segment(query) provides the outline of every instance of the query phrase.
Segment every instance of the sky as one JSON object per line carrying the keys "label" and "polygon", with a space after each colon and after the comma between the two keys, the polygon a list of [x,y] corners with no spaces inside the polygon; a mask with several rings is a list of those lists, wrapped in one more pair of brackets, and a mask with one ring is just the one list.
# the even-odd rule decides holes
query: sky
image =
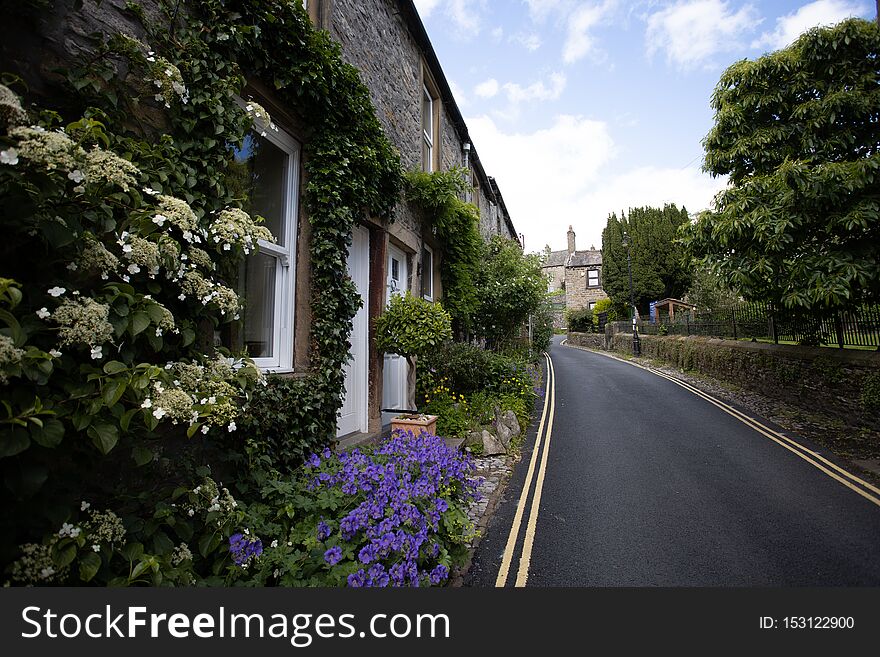
{"label": "sky", "polygon": [[693,213],[710,207],[714,195],[726,185],[726,178],[713,178],[702,171],[703,151],[701,142],[714,124],[709,98],[724,68],[743,58],[753,59],[787,45],[812,26],[833,24],[850,16],[875,18],[875,0],[414,0],[487,173],[496,178],[517,231],[523,234],[526,252],[565,249],[568,225],[575,227],[578,249],[601,248],[601,234],[610,213],[648,205],[675,203]]}

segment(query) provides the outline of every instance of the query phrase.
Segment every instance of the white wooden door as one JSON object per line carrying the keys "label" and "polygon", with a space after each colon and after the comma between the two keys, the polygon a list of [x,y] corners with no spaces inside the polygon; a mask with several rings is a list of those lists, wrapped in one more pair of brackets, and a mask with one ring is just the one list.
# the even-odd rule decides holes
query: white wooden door
{"label": "white wooden door", "polygon": [[[385,354],[383,372],[383,397],[382,408],[399,409],[403,410],[407,409],[407,380],[408,364],[405,358],[395,354]],[[386,292],[386,302],[395,294],[403,294],[408,288],[408,268],[406,254],[400,249],[389,244],[387,253]],[[398,413],[382,413],[383,424],[387,424]]]}
{"label": "white wooden door", "polygon": [[337,437],[355,432],[366,432],[368,428],[368,345],[367,338],[369,269],[369,234],[366,228],[355,226],[353,233],[353,240],[347,263],[349,274],[355,284],[363,302],[353,320],[353,327],[350,339],[351,344],[350,359],[345,366],[345,387],[344,400],[338,416]]}

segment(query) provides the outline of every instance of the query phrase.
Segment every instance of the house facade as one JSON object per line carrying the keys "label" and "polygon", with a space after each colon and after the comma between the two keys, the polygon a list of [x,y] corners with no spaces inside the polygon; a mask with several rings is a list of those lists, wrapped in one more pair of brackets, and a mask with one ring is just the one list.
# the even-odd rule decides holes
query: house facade
{"label": "house facade", "polygon": [[[299,380],[308,388],[314,352],[314,298],[321,293],[312,283],[312,225],[301,197],[307,181],[303,160],[309,157],[310,126],[308,117],[281,101],[269,81],[248,77],[237,101],[242,108],[256,102],[271,115],[273,129],[253,130],[234,152],[230,172],[238,180],[247,213],[262,216],[277,242],[260,242],[260,253],[248,256],[239,276],[237,293],[246,301],[242,320],[215,333],[214,343],[245,350],[263,370]],[[398,150],[404,170],[438,171],[465,167],[470,177],[466,197],[480,209],[480,232],[485,239],[497,234],[518,239],[497,182],[486,173],[412,0],[303,0],[313,26],[326,31],[340,46],[343,59],[358,69],[388,140]],[[382,312],[392,294],[410,292],[432,301],[442,301],[441,270],[444,246],[436,239],[430,220],[405,201],[398,203],[393,222],[379,217],[359,217],[353,232],[346,268],[363,302],[353,321],[343,404],[338,416],[337,437],[378,434],[393,414],[381,409],[405,409],[407,366],[404,359],[376,352],[373,320]],[[0,48],[5,69],[26,79],[34,101],[58,100],[59,79],[55,69],[72,63],[95,47],[90,35],[122,33],[144,39],[144,30],[139,17],[127,10],[124,0],[85,4],[77,9],[73,1],[56,3],[55,12],[41,16],[38,24],[25,16]],[[140,3],[146,20],[167,21],[154,0]]]}
{"label": "house facade", "polygon": [[558,328],[565,327],[564,310],[592,309],[598,301],[608,297],[602,287],[602,251],[591,246],[588,250],[577,250],[575,233],[570,225],[567,235],[567,249],[547,253],[542,269],[548,280],[548,291],[556,294],[557,302],[554,309],[554,325]]}
{"label": "house facade", "polygon": [[[466,169],[470,177],[466,199],[480,209],[480,233],[486,240],[495,234],[517,240],[517,235],[497,182],[487,175],[418,13],[412,0],[309,0],[309,13],[341,46],[343,58],[358,69],[369,91],[386,134],[399,151],[404,170],[439,171],[460,167]],[[365,262],[370,275],[358,283],[365,291],[362,317],[355,322],[367,329],[352,336],[352,370],[346,386],[346,402],[340,419],[339,434],[378,432],[398,410],[406,409],[407,360],[395,355],[377,353],[371,328],[392,294],[407,291],[431,300],[442,300],[443,293],[440,272],[443,245],[437,241],[430,220],[408,203],[400,203],[393,224],[372,221],[362,226],[360,242],[356,239],[350,257],[351,264]],[[367,404],[350,414],[349,403],[365,399]]]}

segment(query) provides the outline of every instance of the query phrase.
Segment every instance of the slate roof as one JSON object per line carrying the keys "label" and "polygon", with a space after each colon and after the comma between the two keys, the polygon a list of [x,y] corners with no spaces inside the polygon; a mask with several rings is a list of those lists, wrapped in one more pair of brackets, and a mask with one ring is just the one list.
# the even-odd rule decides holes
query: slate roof
{"label": "slate roof", "polygon": [[575,267],[598,266],[602,266],[602,255],[601,250],[590,250],[576,251],[569,259],[569,254],[567,250],[554,251],[549,254],[548,258],[543,267],[555,267],[560,266]]}

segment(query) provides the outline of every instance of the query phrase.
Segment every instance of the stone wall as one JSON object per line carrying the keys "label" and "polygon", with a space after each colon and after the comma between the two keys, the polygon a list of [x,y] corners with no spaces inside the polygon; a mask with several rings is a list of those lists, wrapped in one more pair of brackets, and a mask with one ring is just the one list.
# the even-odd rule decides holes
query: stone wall
{"label": "stone wall", "polygon": [[589,333],[569,332],[567,336],[568,343],[577,346],[600,350],[606,350],[606,339],[604,334],[594,333]]}
{"label": "stone wall", "polygon": [[607,297],[607,295],[601,287],[588,287],[588,268],[582,267],[570,267],[565,269],[566,308],[571,309],[580,309],[589,307],[589,303],[598,301]]}
{"label": "stone wall", "polygon": [[[851,426],[880,427],[880,352],[746,342],[699,337],[640,335],[643,355],[665,361],[683,370],[693,370],[795,405],[807,410],[817,410],[839,419]],[[611,349],[622,353],[632,353],[632,334],[618,333],[609,337]]]}

